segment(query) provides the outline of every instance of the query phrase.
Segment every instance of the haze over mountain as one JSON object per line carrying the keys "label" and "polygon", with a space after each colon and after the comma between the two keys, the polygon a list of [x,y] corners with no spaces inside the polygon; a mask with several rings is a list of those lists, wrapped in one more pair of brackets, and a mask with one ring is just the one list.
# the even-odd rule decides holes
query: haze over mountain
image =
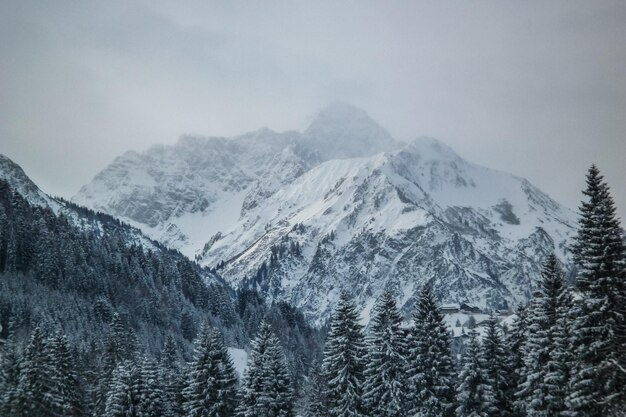
{"label": "haze over mountain", "polygon": [[431,138],[419,138],[407,144],[400,143],[361,110],[340,102],[323,109],[304,132],[275,132],[267,128],[232,138],[183,137],[175,146],[156,146],[142,153],[129,152],[119,157],[80,191],[73,201],[127,220],[152,237],[210,267],[218,267],[221,275],[234,287],[256,287],[270,299],[285,299],[299,306],[315,321],[326,318],[341,288],[351,290],[367,313],[382,290],[392,286],[407,307],[417,287],[429,280],[443,302],[467,302],[501,308],[527,299],[544,256],[553,249],[566,264],[570,262],[566,242],[575,225],[575,214],[520,177],[471,164],[441,142]]}

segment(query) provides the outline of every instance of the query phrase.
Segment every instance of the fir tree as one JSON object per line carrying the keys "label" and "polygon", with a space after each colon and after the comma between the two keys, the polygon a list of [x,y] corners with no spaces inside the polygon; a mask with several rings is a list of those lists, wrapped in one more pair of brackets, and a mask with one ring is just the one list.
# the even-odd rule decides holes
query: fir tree
{"label": "fir tree", "polygon": [[183,415],[183,404],[184,400],[183,393],[185,383],[178,363],[176,347],[173,339],[170,335],[166,340],[161,357],[160,370],[163,383],[164,413],[164,417],[178,417]]}
{"label": "fir tree", "polygon": [[228,417],[234,414],[235,407],[237,379],[233,365],[227,350],[223,343],[221,335],[216,330],[203,326],[196,341],[193,360],[189,366],[187,387],[184,391],[184,403],[185,415],[191,417]]}
{"label": "fir tree", "polygon": [[[526,412],[528,416],[558,416],[564,409],[564,400],[565,394],[563,389],[567,383],[566,374],[556,375],[564,371],[565,364],[560,363],[564,358],[565,351],[556,352],[556,339],[566,344],[566,336],[562,333],[566,324],[560,315],[565,313],[566,291],[563,275],[556,256],[549,255],[543,267],[541,280],[539,284],[539,293],[530,303],[528,338],[523,348],[524,362],[524,380],[517,395],[520,403],[526,405]],[[551,373],[552,380],[546,380],[547,373]],[[561,386],[554,386],[558,379]],[[567,345],[559,348],[567,350]],[[558,357],[559,362],[554,361]]]}
{"label": "fir tree", "polygon": [[113,372],[109,390],[106,397],[105,411],[103,417],[126,417],[135,416],[136,410],[135,404],[136,400],[133,397],[133,375],[132,375],[134,364],[130,361],[123,361],[115,368]]}
{"label": "fir tree", "polygon": [[[101,360],[101,369],[95,390],[95,407],[97,413],[103,413],[108,399],[108,392],[111,388],[113,373],[119,364],[126,362],[126,365],[133,364],[136,356],[137,343],[134,331],[125,325],[118,313],[115,313],[109,325],[109,333],[104,347],[104,351]],[[126,370],[130,372],[131,368]]]}
{"label": "fir tree", "polygon": [[455,407],[454,376],[454,369],[450,349],[450,336],[442,315],[435,300],[430,285],[425,285],[418,298],[413,318],[413,327],[409,340],[407,374],[409,391],[408,406],[411,415],[427,417],[441,417],[453,415]]}
{"label": "fir tree", "polygon": [[399,417],[404,415],[405,403],[405,392],[406,348],[404,335],[401,327],[402,317],[397,307],[393,294],[389,291],[385,291],[378,301],[373,312],[370,337],[368,339],[368,354],[365,372],[364,401],[369,415],[376,417]]}
{"label": "fir tree", "polygon": [[51,416],[65,417],[76,417],[85,415],[82,393],[83,392],[76,369],[75,361],[67,340],[65,336],[55,335],[47,341],[48,361],[52,369],[51,375],[49,400],[51,404],[50,413]]}
{"label": "fir tree", "polygon": [[306,390],[305,417],[328,417],[328,404],[325,396],[327,383],[322,372],[321,365],[317,362],[312,365]]}
{"label": "fir tree", "polygon": [[357,417],[364,416],[363,401],[363,396],[365,345],[362,326],[358,322],[358,314],[355,306],[351,301],[347,293],[343,292],[340,298],[332,318],[324,351],[323,370],[324,377],[327,382],[326,398],[328,402],[328,412],[330,417]]}
{"label": "fir tree", "polygon": [[507,367],[509,372],[507,392],[506,397],[513,402],[513,406],[512,415],[516,417],[525,417],[525,404],[519,401],[513,400],[520,389],[525,380],[523,348],[528,338],[528,306],[520,306],[516,312],[516,317],[510,330],[505,339],[508,352]]}
{"label": "fir tree", "polygon": [[20,365],[20,358],[13,343],[9,343],[0,350],[0,415],[11,415],[11,406],[15,400],[16,392],[19,381]]}
{"label": "fir tree", "polygon": [[268,404],[269,408],[269,412],[268,416],[277,417],[290,417],[294,415],[293,408],[293,392],[285,357],[281,348],[277,337],[273,334],[269,341],[268,347],[266,351],[266,360],[263,367],[264,387],[260,402]]}
{"label": "fir tree", "polygon": [[575,305],[576,313],[573,335],[577,366],[572,376],[572,389],[566,402],[571,416],[603,416],[617,403],[624,403],[626,395],[624,389],[626,374],[620,370],[626,368],[626,253],[621,229],[609,188],[597,168],[592,165],[587,175],[587,189],[583,192],[587,199],[580,206],[579,228],[573,252],[580,271],[575,284],[582,297]]}
{"label": "fir tree", "polygon": [[293,403],[291,387],[283,353],[278,340],[267,322],[263,322],[259,327],[257,336],[253,342],[251,355],[245,375],[237,414],[241,417],[293,417]]}
{"label": "fir tree", "polygon": [[164,402],[165,397],[162,383],[164,382],[161,378],[160,370],[155,360],[147,356],[143,356],[141,363],[141,375],[142,384],[139,390],[140,397],[140,413],[141,417],[160,417],[164,416],[166,408]]}
{"label": "fir tree", "polygon": [[489,415],[503,417],[510,416],[512,411],[512,402],[508,395],[509,391],[509,382],[510,372],[507,366],[507,352],[504,347],[501,332],[496,318],[492,314],[486,324],[486,333],[482,342],[482,347],[481,356],[486,378],[486,382],[490,387],[494,396],[494,405],[497,412]]}
{"label": "fir tree", "polygon": [[481,358],[481,348],[475,331],[470,332],[470,339],[463,358],[463,367],[459,376],[459,385],[457,389],[457,398],[458,406],[455,414],[459,417],[487,417],[495,414],[498,411],[495,407],[495,397],[488,380]]}
{"label": "fir tree", "polygon": [[26,348],[20,368],[18,385],[11,406],[11,416],[38,417],[46,417],[49,415],[50,405],[49,398],[51,381],[50,380],[51,374],[50,363],[47,357],[45,336],[38,326],[32,333],[29,344]]}

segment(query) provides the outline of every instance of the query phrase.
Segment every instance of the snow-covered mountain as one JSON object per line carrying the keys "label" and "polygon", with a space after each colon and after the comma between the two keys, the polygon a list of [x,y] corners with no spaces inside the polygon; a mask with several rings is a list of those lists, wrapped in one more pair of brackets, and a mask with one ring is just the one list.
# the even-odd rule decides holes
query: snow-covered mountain
{"label": "snow-covered mountain", "polygon": [[0,154],[0,180],[3,180],[12,185],[13,189],[24,197],[31,205],[46,207],[54,205],[54,200],[41,191],[38,186],[33,183],[20,166],[4,155]]}
{"label": "snow-covered mountain", "polygon": [[[5,181],[13,191],[25,199],[30,205],[42,207],[51,209],[57,215],[62,215],[74,225],[83,230],[95,231],[97,235],[101,235],[106,226],[116,222],[125,238],[127,245],[139,245],[146,249],[156,250],[162,247],[160,243],[156,242],[144,235],[140,229],[129,225],[120,224],[118,220],[106,214],[92,212],[73,203],[58,198],[52,197],[40,189],[28,176],[21,167],[5,155],[0,154],[0,181]],[[206,274],[207,281],[212,281],[216,279],[212,274]]]}
{"label": "snow-covered mountain", "polygon": [[313,321],[326,318],[340,290],[347,289],[357,297],[366,317],[377,296],[387,287],[393,287],[407,308],[417,287],[431,280],[442,302],[466,302],[498,308],[524,299],[529,294],[544,256],[553,250],[568,263],[567,240],[576,225],[574,213],[560,205],[524,179],[472,164],[435,139],[421,138],[403,145],[362,111],[341,103],[323,109],[306,131],[278,133],[265,129],[233,138],[182,138],[175,146],[155,147],[141,154],[133,152],[120,156],[80,191],[73,201],[132,222],[147,234],[218,270],[234,286],[253,286],[262,290],[270,299],[285,299],[303,308]]}

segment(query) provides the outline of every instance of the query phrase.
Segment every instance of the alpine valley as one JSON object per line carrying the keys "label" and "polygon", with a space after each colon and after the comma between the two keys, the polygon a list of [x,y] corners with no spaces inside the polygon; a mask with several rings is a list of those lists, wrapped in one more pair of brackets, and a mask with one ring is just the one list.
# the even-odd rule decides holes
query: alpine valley
{"label": "alpine valley", "polygon": [[568,246],[576,225],[576,214],[558,203],[525,179],[473,164],[436,139],[419,138],[406,144],[395,139],[362,110],[336,102],[321,111],[305,131],[276,132],[266,128],[232,138],[214,137],[183,137],[174,146],[156,146],[142,153],[129,152],[116,159],[75,195],[72,202],[115,217],[140,229],[144,234],[213,270],[235,289],[249,288],[258,290],[268,302],[282,300],[300,308],[311,323],[322,324],[329,316],[343,288],[351,292],[366,321],[377,298],[387,289],[393,290],[405,312],[411,309],[416,291],[429,281],[441,303],[466,303],[481,307],[507,309],[530,298],[544,258],[554,251],[572,276],[573,268]]}

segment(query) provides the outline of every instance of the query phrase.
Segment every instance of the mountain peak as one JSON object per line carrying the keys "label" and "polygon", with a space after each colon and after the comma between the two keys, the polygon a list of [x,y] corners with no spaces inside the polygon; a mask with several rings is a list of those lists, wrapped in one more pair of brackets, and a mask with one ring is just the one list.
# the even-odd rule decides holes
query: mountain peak
{"label": "mountain peak", "polygon": [[49,202],[49,198],[43,193],[27,175],[19,165],[3,154],[0,154],[0,179],[8,182],[12,188],[33,204],[41,206],[48,206]]}
{"label": "mountain peak", "polygon": [[320,110],[309,127],[305,130],[303,139],[305,146],[318,153],[323,160],[348,158],[369,156],[381,152],[393,150],[398,147],[398,142],[390,135],[388,131],[370,117],[366,111],[347,103],[338,101],[332,103]]}

